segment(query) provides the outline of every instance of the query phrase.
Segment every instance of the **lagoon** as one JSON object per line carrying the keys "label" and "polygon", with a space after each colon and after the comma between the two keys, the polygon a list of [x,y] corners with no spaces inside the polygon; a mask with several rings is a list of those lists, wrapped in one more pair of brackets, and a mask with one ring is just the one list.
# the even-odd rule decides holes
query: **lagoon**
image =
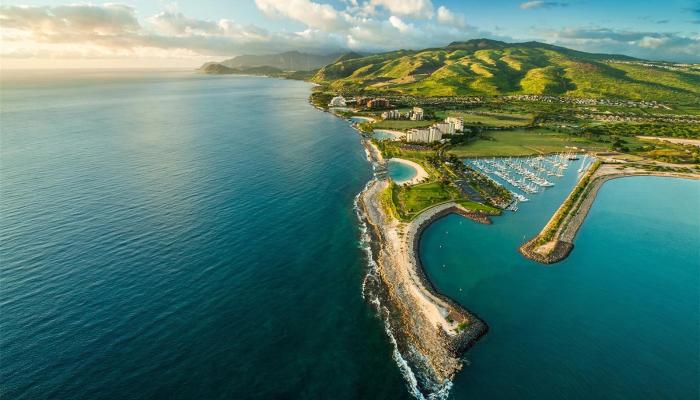
{"label": "lagoon", "polygon": [[413,166],[408,163],[394,159],[387,160],[387,167],[389,175],[393,181],[399,184],[410,181],[412,179],[417,175],[418,171]]}
{"label": "lagoon", "polygon": [[492,227],[475,224],[455,215],[443,218],[427,229],[421,242],[421,257],[429,276],[439,290],[463,304],[490,324],[490,332],[466,356],[471,362],[456,379],[453,391],[454,398],[487,399],[536,398],[547,399],[633,398],[650,400],[661,398],[696,399],[700,393],[698,377],[700,373],[700,249],[700,181],[654,177],[637,177],[612,180],[604,185],[576,239],[573,253],[562,262],[547,267],[522,258],[516,248],[541,228],[564,197],[575,177],[575,168],[570,168],[561,183],[520,206],[520,211],[495,219]]}

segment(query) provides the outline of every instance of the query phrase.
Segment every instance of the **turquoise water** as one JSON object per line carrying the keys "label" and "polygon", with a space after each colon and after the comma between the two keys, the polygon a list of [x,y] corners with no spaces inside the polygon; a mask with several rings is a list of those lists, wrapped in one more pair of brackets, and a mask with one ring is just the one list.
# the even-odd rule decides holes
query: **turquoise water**
{"label": "turquoise water", "polygon": [[358,228],[352,200],[372,175],[357,134],[347,122],[315,109],[307,103],[310,85],[299,82],[249,77],[211,77],[182,73],[78,72],[55,75],[45,73],[2,82],[0,274],[0,397],[4,399],[127,399],[368,398],[409,399],[382,324],[360,295],[367,262],[358,246]]}
{"label": "turquoise water", "polygon": [[395,139],[395,135],[390,132],[383,130],[374,130],[372,134],[372,138],[379,140],[391,140]]}
{"label": "turquoise water", "polygon": [[536,398],[541,399],[593,399],[597,398],[642,399],[697,399],[700,394],[700,188],[700,181],[650,177],[638,177],[613,180],[604,185],[576,239],[572,255],[562,262],[548,267],[523,259],[516,250],[519,244],[539,230],[564,197],[573,182],[575,168],[570,168],[562,183],[520,205],[519,212],[495,219],[492,227],[475,224],[453,215],[443,218],[427,229],[421,244],[422,258],[429,275],[440,291],[456,299],[487,321],[491,331],[466,356],[471,362],[455,380],[453,398],[486,399]]}
{"label": "turquoise water", "polygon": [[389,160],[387,163],[387,167],[390,177],[397,183],[402,183],[407,181],[411,179],[416,176],[417,172],[415,168],[408,164],[393,160]]}
{"label": "turquoise water", "polygon": [[[249,77],[209,77],[180,72],[70,72],[33,73],[22,78],[3,72],[0,120],[0,397],[10,399],[246,399],[251,398],[410,399],[381,322],[360,295],[367,263],[360,249],[353,199],[372,175],[356,132],[344,121],[314,109],[307,102],[310,86],[301,82]],[[698,183],[645,177],[608,182],[580,233],[570,259],[549,268],[522,260],[515,249],[524,236],[534,235],[565,196],[576,178],[573,167],[561,182],[487,228],[451,215],[430,227],[422,244],[430,276],[442,290],[483,316],[492,331],[467,355],[471,362],[457,378],[452,398],[697,398],[698,303]]]}

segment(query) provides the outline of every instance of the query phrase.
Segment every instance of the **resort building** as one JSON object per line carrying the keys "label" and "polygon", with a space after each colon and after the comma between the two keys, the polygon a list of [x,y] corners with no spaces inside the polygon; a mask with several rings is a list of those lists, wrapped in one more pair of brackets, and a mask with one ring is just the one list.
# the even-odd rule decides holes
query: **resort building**
{"label": "resort building", "polygon": [[410,143],[427,143],[429,139],[429,135],[430,133],[429,129],[411,129],[407,131],[406,137],[406,141]]}
{"label": "resort building", "polygon": [[442,140],[442,134],[439,130],[434,127],[431,127],[427,129],[411,129],[407,131],[406,137],[406,141],[410,143],[430,143]]}
{"label": "resort building", "polygon": [[443,133],[435,126],[433,126],[429,128],[429,134],[428,143],[437,142],[435,141],[440,141],[442,138]]}
{"label": "resort building", "polygon": [[328,107],[344,107],[348,104],[343,96],[335,96],[337,97],[333,97],[328,105],[330,106]]}
{"label": "resort building", "polygon": [[442,123],[437,123],[433,125],[433,127],[441,132],[441,134],[447,134],[451,135],[455,133],[455,127],[453,124],[444,122]]}
{"label": "resort building", "polygon": [[464,127],[464,122],[463,118],[459,117],[447,117],[444,122],[453,125],[454,132],[451,134],[460,133],[463,131]]}
{"label": "resort building", "polygon": [[384,112],[381,115],[382,119],[389,120],[393,120],[402,118],[401,117],[401,113],[397,110],[388,110],[390,111]]}
{"label": "resort building", "polygon": [[422,108],[418,107],[413,107],[412,111],[409,112],[409,116],[410,120],[423,120],[424,118],[424,111]]}
{"label": "resort building", "polygon": [[390,105],[389,101],[385,99],[381,98],[371,99],[367,104],[367,107],[373,109],[384,108],[388,108]]}

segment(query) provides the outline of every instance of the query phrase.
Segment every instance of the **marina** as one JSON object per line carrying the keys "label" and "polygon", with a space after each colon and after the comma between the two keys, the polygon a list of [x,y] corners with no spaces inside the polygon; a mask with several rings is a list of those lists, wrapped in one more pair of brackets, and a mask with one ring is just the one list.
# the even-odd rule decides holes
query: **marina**
{"label": "marina", "polygon": [[[515,201],[507,208],[512,211],[517,211],[517,203],[530,201],[529,195],[533,195],[541,192],[554,185],[564,174],[570,165],[579,159],[575,155],[567,152],[546,156],[516,157],[497,157],[466,159],[465,164],[484,174],[494,182],[510,191]],[[585,155],[577,171],[580,174],[587,170],[593,162],[593,158]]]}

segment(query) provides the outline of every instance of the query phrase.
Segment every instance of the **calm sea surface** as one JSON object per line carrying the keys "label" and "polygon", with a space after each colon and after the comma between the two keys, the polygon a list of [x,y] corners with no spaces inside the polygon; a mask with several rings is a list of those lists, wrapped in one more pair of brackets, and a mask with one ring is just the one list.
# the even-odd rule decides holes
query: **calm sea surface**
{"label": "calm sea surface", "polygon": [[[307,105],[308,83],[249,77],[209,77],[183,73],[72,72],[18,77],[4,74],[1,94],[0,189],[0,397],[10,399],[212,399],[249,398],[405,399],[410,397],[381,323],[360,296],[366,262],[360,248],[353,199],[372,175],[356,133],[344,122]],[[700,261],[700,185],[696,182],[655,178],[613,180],[604,187],[578,237],[570,259],[549,268],[523,260],[515,250],[523,238],[538,231],[575,181],[575,167],[558,185],[487,227],[450,215],[429,228],[422,243],[423,259],[437,287],[482,316],[491,326],[490,334],[467,355],[471,362],[457,378],[451,396],[459,399],[524,398],[697,398],[700,369]]]}
{"label": "calm sea surface", "polygon": [[300,82],[248,77],[208,77],[185,73],[103,73],[35,75],[29,79],[5,81],[2,88],[0,271],[0,397],[4,399],[91,399],[378,398],[396,399],[409,398],[382,324],[360,296],[366,262],[358,244],[358,229],[352,200],[372,175],[357,134],[347,122],[316,110],[307,103],[310,85]]}
{"label": "calm sea surface", "polygon": [[519,245],[540,230],[570,190],[577,168],[569,168],[568,173],[556,186],[520,205],[519,212],[494,219],[494,226],[485,226],[467,222],[456,216],[444,217],[426,230],[421,246],[422,258],[429,275],[440,291],[456,299],[486,320],[491,329],[467,356],[471,363],[456,379],[452,394],[457,399],[699,399],[700,393],[700,181],[650,177],[637,177],[612,180],[604,185],[578,235],[571,256],[559,264],[545,266],[523,259],[516,250]]}

